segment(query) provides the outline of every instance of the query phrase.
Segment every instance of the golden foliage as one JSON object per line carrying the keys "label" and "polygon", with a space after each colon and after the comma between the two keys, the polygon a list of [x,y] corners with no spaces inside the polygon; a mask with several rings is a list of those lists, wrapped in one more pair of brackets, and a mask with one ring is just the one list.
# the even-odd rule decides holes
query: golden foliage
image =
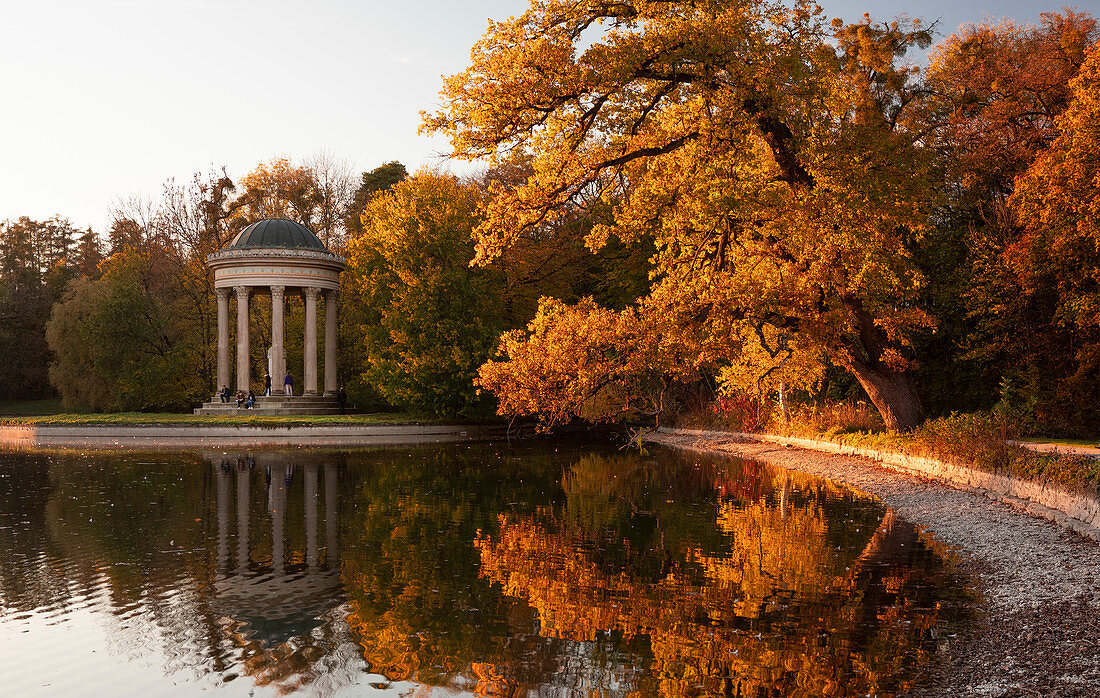
{"label": "golden foliage", "polygon": [[537,314],[525,330],[510,331],[501,336],[499,352],[505,360],[486,362],[478,371],[477,385],[498,394],[500,414],[515,416],[539,414],[549,424],[567,422],[574,416],[596,421],[636,414],[657,414],[662,410],[665,391],[671,381],[692,376],[698,356],[685,334],[669,323],[667,317],[652,317],[632,308],[617,312],[601,308],[589,297],[572,306],[550,298],[542,298]]}
{"label": "golden foliage", "polygon": [[1095,46],[1088,53],[1081,70],[1070,84],[1072,99],[1068,107],[1055,121],[1059,135],[1017,182],[1017,188],[1009,202],[1027,234],[1015,251],[1021,258],[1018,264],[1025,289],[1033,290],[1036,285],[1035,277],[1053,277],[1059,296],[1057,319],[1060,323],[1094,332],[1100,329],[1100,184],[1100,46]]}
{"label": "golden foliage", "polygon": [[819,350],[768,325],[746,323],[740,326],[742,333],[738,352],[730,358],[729,364],[722,367],[718,375],[720,392],[725,395],[741,393],[767,395],[780,388],[791,389],[811,390],[820,383],[824,374],[824,358]]}
{"label": "golden foliage", "polygon": [[471,414],[480,403],[471,385],[476,367],[485,360],[500,329],[499,284],[494,285],[492,272],[468,266],[473,254],[472,230],[478,223],[481,194],[477,187],[449,175],[423,171],[370,198],[361,216],[362,232],[348,245],[348,270],[344,284],[352,299],[365,355],[365,376],[393,405],[439,415]]}
{"label": "golden foliage", "polygon": [[284,218],[298,221],[306,225],[311,225],[312,212],[318,201],[314,176],[307,167],[293,165],[286,157],[278,157],[259,164],[250,172],[241,178],[238,184],[241,193],[236,216],[249,223],[265,218]]}
{"label": "golden foliage", "polygon": [[[929,179],[931,156],[907,121],[920,93],[910,82],[915,70],[897,62],[911,45],[927,46],[930,34],[919,26],[859,24],[828,31],[817,7],[802,1],[790,7],[768,1],[698,3],[646,1],[589,4],[552,0],[534,2],[524,15],[493,25],[472,51],[472,67],[445,81],[445,108],[424,118],[424,130],[449,136],[457,157],[503,161],[518,153],[530,158],[532,174],[516,187],[495,186],[479,231],[477,262],[494,260],[530,229],[554,220],[580,201],[599,200],[613,212],[610,221],[593,227],[588,243],[596,248],[612,236],[628,241],[651,237],[656,242],[654,304],[639,304],[637,317],[672,309],[682,318],[706,318],[712,330],[746,321],[765,322],[830,355],[865,383],[893,426],[907,427],[920,419],[919,405],[905,381],[909,335],[933,321],[911,302],[923,282],[906,246],[925,229],[937,194]],[[540,313],[540,322],[596,320],[595,309]],[[716,342],[737,340],[719,333]]]}
{"label": "golden foliage", "polygon": [[[501,515],[498,533],[478,535],[482,575],[500,584],[504,593],[524,599],[537,609],[543,636],[592,641],[614,631],[627,639],[640,635],[649,636],[663,695],[686,695],[698,685],[719,691],[724,676],[748,694],[777,690],[783,695],[850,695],[901,690],[907,683],[899,658],[903,651],[922,655],[909,632],[912,627],[929,628],[937,619],[936,609],[918,610],[908,598],[911,568],[897,562],[897,552],[918,542],[914,529],[886,514],[879,529],[867,538],[863,553],[839,550],[827,541],[828,523],[819,496],[808,499],[791,496],[792,489],[818,487],[795,473],[773,484],[776,500],[755,499],[738,506],[729,501],[720,507],[716,523],[731,545],[728,555],[688,548],[658,580],[637,579],[627,570],[607,570],[578,535],[529,518]],[[887,602],[877,610],[876,637],[871,643],[852,640],[822,641],[823,636],[851,638],[869,629],[860,626],[869,610],[863,604]],[[867,581],[886,560],[892,561],[881,582],[886,598],[870,592]]]}

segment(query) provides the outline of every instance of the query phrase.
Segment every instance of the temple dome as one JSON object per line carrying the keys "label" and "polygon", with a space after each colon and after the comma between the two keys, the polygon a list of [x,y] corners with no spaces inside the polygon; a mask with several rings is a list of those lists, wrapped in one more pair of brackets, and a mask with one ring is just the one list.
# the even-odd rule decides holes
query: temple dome
{"label": "temple dome", "polygon": [[275,218],[260,220],[246,227],[229,243],[224,247],[222,251],[257,249],[292,249],[328,251],[316,234],[305,226],[287,219]]}

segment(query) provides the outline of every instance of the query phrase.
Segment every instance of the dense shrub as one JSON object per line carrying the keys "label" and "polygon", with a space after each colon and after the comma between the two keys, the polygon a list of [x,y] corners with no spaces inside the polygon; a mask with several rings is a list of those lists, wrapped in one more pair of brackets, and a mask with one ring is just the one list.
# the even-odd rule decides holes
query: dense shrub
{"label": "dense shrub", "polygon": [[838,402],[826,402],[798,405],[791,408],[791,421],[785,432],[793,434],[842,434],[858,432],[880,432],[885,430],[885,426],[878,411],[864,401],[847,401]]}
{"label": "dense shrub", "polygon": [[720,397],[712,404],[710,409],[713,415],[726,425],[739,431],[753,433],[760,431],[768,426],[771,421],[771,414],[767,405],[762,405],[754,399],[742,394],[734,394]]}

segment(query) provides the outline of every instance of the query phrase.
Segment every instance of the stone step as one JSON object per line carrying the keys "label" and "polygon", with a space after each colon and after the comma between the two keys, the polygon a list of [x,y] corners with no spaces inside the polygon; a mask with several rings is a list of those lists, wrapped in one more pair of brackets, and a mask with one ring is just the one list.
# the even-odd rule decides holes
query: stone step
{"label": "stone step", "polygon": [[272,401],[280,402],[283,401],[290,401],[307,403],[326,402],[338,402],[338,398],[335,396],[309,395],[305,396],[293,396],[289,397],[276,395],[274,396],[257,396],[256,399],[263,402]]}
{"label": "stone step", "polygon": [[[279,395],[266,396],[256,395],[256,401],[284,401],[289,400],[297,402],[321,402],[326,401],[337,402],[338,398],[333,395],[295,395],[290,397]],[[220,398],[216,394],[209,402],[221,404]],[[235,392],[230,399],[230,403],[235,403]]]}
{"label": "stone step", "polygon": [[[337,397],[321,396],[270,396],[268,397],[257,397],[254,408],[237,407],[235,398],[227,403],[222,403],[218,397],[194,410],[195,415],[243,416],[248,415],[324,415],[341,413]],[[356,412],[349,404],[343,412],[348,414]]]}
{"label": "stone step", "polygon": [[[202,407],[194,410],[195,415],[245,416],[262,415],[336,415],[341,414],[339,407],[272,407],[238,408],[234,405],[232,409]],[[351,414],[354,410],[346,409],[345,414]]]}

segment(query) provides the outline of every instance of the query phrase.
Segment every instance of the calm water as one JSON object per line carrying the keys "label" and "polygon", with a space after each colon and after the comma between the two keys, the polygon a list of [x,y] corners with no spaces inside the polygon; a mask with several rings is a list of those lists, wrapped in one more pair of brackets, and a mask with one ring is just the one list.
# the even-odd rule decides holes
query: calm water
{"label": "calm water", "polygon": [[968,593],[940,546],[868,496],[815,478],[750,462],[713,460],[661,450],[646,455],[558,442],[352,451],[87,455],[0,455],[0,688],[4,695],[324,695],[857,695],[894,693],[912,682],[958,624]]}

